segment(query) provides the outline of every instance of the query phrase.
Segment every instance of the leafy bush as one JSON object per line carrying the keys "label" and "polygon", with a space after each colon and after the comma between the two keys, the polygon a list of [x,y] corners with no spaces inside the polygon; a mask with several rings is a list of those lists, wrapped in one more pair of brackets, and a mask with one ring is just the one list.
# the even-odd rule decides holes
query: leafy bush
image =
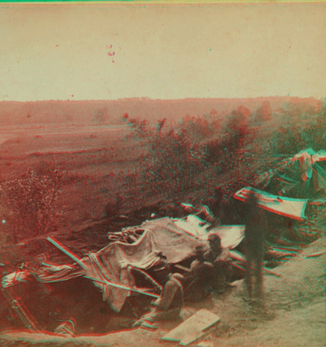
{"label": "leafy bush", "polygon": [[56,169],[56,167],[48,163],[42,162],[37,166],[15,174],[13,178],[0,181],[0,191],[3,205],[5,205],[6,210],[9,211],[11,228],[18,236],[21,239],[28,237],[37,236],[56,229],[58,224],[63,217],[63,213],[55,209],[55,204],[62,191],[62,186],[74,180],[73,176]]}
{"label": "leafy bush", "polygon": [[[184,191],[190,188],[194,181],[196,176],[203,166],[201,157],[197,152],[199,147],[198,140],[194,139],[191,128],[193,124],[182,122],[178,129],[166,126],[166,119],[160,120],[156,126],[152,126],[145,120],[129,119],[126,114],[124,118],[131,126],[133,130],[133,139],[141,139],[146,142],[149,151],[148,155],[141,158],[142,173],[140,175],[140,179],[144,184],[148,191],[158,191],[163,190],[171,192],[178,190]],[[134,185],[134,177],[128,177],[126,184],[130,184]]]}
{"label": "leafy bush", "polygon": [[124,199],[121,194],[118,193],[113,196],[115,197],[111,197],[107,203],[104,209],[104,215],[106,218],[110,218],[114,217],[120,213],[123,205]]}
{"label": "leafy bush", "polygon": [[326,139],[325,135],[326,133],[326,104],[322,105],[319,109],[314,109],[300,104],[298,105],[289,105],[280,111],[283,121],[279,129],[275,132],[271,142],[272,149],[275,154],[285,154],[292,155],[303,149],[311,147],[316,151],[321,149],[325,149]]}
{"label": "leafy bush", "polygon": [[211,137],[215,135],[220,129],[220,122],[215,118],[211,117],[211,115],[205,115],[202,117],[194,117],[186,116],[180,123],[180,130],[181,128],[183,133],[190,137],[193,141],[198,143],[203,140]]}
{"label": "leafy bush", "polygon": [[168,189],[173,191],[178,190],[184,191],[188,189],[193,185],[196,175],[200,172],[202,165],[201,158],[196,153],[198,146],[192,140],[190,136],[185,133],[182,129],[178,131],[174,129],[164,131],[159,130],[155,135],[150,138],[149,143],[149,148],[150,154],[144,158],[143,165],[144,169],[143,178],[146,182],[151,184],[155,190]]}
{"label": "leafy bush", "polygon": [[270,101],[266,100],[258,107],[254,115],[253,120],[253,121],[257,123],[261,123],[270,120],[272,117],[272,110],[271,106]]}
{"label": "leafy bush", "polygon": [[228,117],[229,117],[225,130],[225,146],[228,150],[228,151],[233,153],[238,154],[241,150],[251,139],[252,134],[248,125],[250,113],[250,111],[241,105],[238,110],[234,110]]}
{"label": "leafy bush", "polygon": [[203,159],[206,167],[212,165],[216,166],[218,172],[226,170],[232,160],[232,153],[229,148],[229,138],[214,138],[205,143],[202,147]]}

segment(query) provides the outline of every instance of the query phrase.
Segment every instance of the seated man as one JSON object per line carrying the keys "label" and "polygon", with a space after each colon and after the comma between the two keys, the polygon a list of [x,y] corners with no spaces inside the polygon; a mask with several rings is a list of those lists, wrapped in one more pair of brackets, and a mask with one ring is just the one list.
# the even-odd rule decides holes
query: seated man
{"label": "seated man", "polygon": [[212,273],[214,273],[214,268],[212,264],[204,260],[204,256],[205,250],[201,246],[197,246],[195,251],[195,255],[196,259],[192,261],[190,268],[189,274],[185,276],[183,283],[184,285],[184,295],[185,301],[189,301],[194,302],[199,301],[205,298],[210,294],[212,287]]}
{"label": "seated man", "polygon": [[279,227],[278,229],[277,236],[275,242],[277,243],[281,242],[290,243],[301,240],[301,235],[297,228],[293,219],[283,217]]}
{"label": "seated man", "polygon": [[162,320],[173,320],[178,318],[180,314],[181,309],[183,306],[183,287],[180,281],[183,279],[183,276],[179,274],[169,274],[165,283],[161,297],[156,300],[152,305],[154,306],[150,312],[134,323],[133,327],[138,327],[144,325],[144,324]]}
{"label": "seated man", "polygon": [[219,292],[224,292],[226,285],[227,279],[229,278],[231,269],[230,266],[231,259],[229,255],[229,252],[227,248],[222,248],[221,241],[220,237],[216,234],[210,234],[208,238],[209,246],[210,244],[210,249],[204,253],[204,260],[211,263],[214,267],[214,273],[213,278],[216,286]]}
{"label": "seated man", "polygon": [[165,283],[170,272],[170,267],[166,257],[165,258],[164,254],[160,251],[153,252],[157,254],[157,260],[153,263],[151,267],[147,272],[153,279],[161,285],[164,286]]}

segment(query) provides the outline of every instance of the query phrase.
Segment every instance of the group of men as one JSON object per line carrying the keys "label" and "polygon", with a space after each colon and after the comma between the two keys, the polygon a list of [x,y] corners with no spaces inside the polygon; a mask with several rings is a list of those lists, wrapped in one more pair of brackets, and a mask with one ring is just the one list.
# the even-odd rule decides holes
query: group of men
{"label": "group of men", "polygon": [[[166,260],[163,254],[159,253],[161,265],[163,270],[161,278],[161,282],[163,285],[163,290],[161,296],[152,305],[151,311],[136,322],[133,327],[144,326],[151,326],[152,322],[163,320],[172,320],[177,319],[183,306],[184,300],[191,301],[200,301],[209,295],[212,291],[216,291],[220,293],[224,291],[231,273],[231,261],[228,250],[221,247],[221,240],[217,234],[211,233],[208,238],[209,248],[201,247],[197,247],[194,251],[194,258],[187,273],[184,275],[177,273],[171,274],[169,265]],[[258,207],[258,197],[253,193],[249,195],[246,213],[245,246],[246,258],[246,274],[245,281],[250,301],[254,295],[256,299],[262,299],[263,293],[263,286],[262,269],[266,228],[266,219],[263,210]]]}
{"label": "group of men", "polygon": [[193,260],[188,271],[183,275],[179,273],[170,273],[170,267],[162,253],[158,254],[160,258],[160,267],[165,270],[160,275],[160,281],[163,285],[162,295],[156,301],[152,303],[152,309],[134,324],[134,327],[143,326],[149,326],[156,321],[178,319],[185,300],[190,301],[199,301],[207,297],[213,289],[221,292],[225,289],[226,281],[230,266],[230,259],[227,250],[222,248],[219,236],[215,234],[211,234],[208,239],[209,243],[209,249],[199,246],[194,251]]}

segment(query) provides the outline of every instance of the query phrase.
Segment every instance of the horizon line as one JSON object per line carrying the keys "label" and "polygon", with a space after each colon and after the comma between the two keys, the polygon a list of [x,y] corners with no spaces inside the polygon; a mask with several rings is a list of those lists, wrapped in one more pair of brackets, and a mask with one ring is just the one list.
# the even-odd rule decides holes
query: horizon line
{"label": "horizon line", "polygon": [[114,6],[133,6],[137,5],[142,6],[146,5],[157,6],[163,5],[174,6],[184,6],[221,5],[321,5],[325,4],[326,0],[300,0],[295,2],[288,0],[250,0],[252,1],[244,0],[169,0],[108,0],[68,0],[64,1],[60,0],[54,0],[48,1],[36,0],[32,1],[28,0],[1,0],[0,5],[10,5],[14,6],[25,5],[41,5],[45,6],[66,5],[98,5],[96,4]]}
{"label": "horizon line", "polygon": [[245,97],[196,97],[174,98],[166,98],[166,99],[143,97],[131,97],[112,99],[50,99],[28,100],[1,100],[0,103],[5,102],[31,103],[36,102],[82,102],[80,101],[89,102],[103,102],[126,101],[175,101],[190,100],[194,101],[198,100],[243,100],[264,99],[283,98],[306,99],[313,99],[321,101],[326,99],[326,97],[306,96],[300,96],[285,95],[281,96],[267,96]]}

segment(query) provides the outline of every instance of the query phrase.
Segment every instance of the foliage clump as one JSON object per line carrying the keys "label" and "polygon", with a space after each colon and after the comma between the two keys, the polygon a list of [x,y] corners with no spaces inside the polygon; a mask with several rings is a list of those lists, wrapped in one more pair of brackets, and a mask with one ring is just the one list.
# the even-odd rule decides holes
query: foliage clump
{"label": "foliage clump", "polygon": [[279,127],[274,133],[270,141],[272,150],[274,154],[285,154],[291,156],[304,149],[311,148],[317,151],[325,149],[326,139],[326,106],[325,102],[319,107],[314,107],[303,104],[287,104],[281,109],[279,111],[278,117],[280,118]]}
{"label": "foliage clump", "polygon": [[198,145],[193,139],[188,129],[182,125],[178,128],[166,125],[166,119],[161,120],[155,126],[151,126],[147,121],[138,121],[133,119],[129,121],[134,130],[134,138],[146,141],[148,149],[148,155],[142,157],[141,164],[142,171],[141,175],[141,179],[146,186],[151,190],[156,191],[165,190],[172,191],[184,191],[188,189],[193,185],[196,175],[199,173],[202,166],[201,161],[196,152]]}
{"label": "foliage clump", "polygon": [[11,179],[3,179],[0,183],[0,192],[2,205],[6,212],[6,224],[15,235],[15,239],[23,239],[38,236],[56,230],[60,222],[64,217],[64,213],[57,208],[56,203],[64,185],[75,180],[74,176],[57,169],[52,163],[42,162],[35,166],[14,174]]}

